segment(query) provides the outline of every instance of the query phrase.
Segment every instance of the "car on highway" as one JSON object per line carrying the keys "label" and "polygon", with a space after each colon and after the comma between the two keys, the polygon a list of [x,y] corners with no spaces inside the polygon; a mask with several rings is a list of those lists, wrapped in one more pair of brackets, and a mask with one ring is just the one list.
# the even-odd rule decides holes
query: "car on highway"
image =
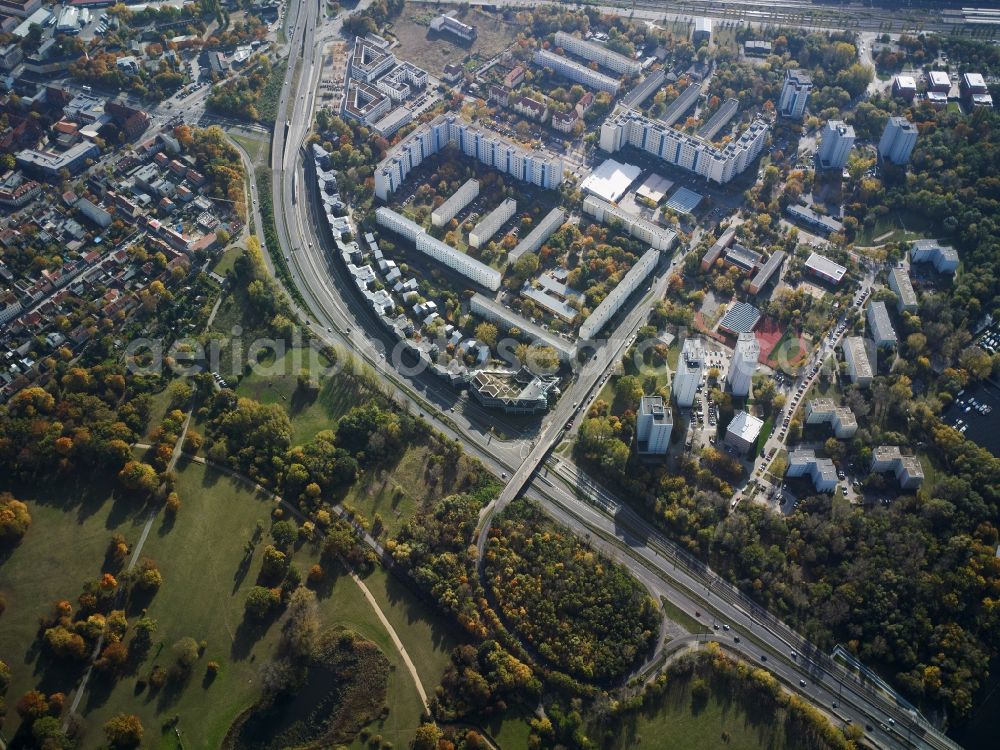
{"label": "car on highway", "polygon": [[804,679],[800,679],[799,682],[800,687],[806,687],[807,685],[806,681]]}

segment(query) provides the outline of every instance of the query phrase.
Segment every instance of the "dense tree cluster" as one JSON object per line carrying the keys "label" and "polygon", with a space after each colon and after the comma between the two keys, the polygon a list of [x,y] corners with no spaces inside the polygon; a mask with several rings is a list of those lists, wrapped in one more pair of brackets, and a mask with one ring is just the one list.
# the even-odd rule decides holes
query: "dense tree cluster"
{"label": "dense tree cluster", "polygon": [[273,126],[276,118],[276,106],[285,69],[283,64],[273,64],[266,57],[262,57],[250,69],[239,76],[214,87],[207,101],[207,106],[211,111],[228,116],[266,123]]}
{"label": "dense tree cluster", "polygon": [[486,575],[506,622],[545,658],[582,679],[602,681],[623,675],[655,639],[658,627],[658,609],[638,582],[623,569],[594,551],[575,536],[550,525],[536,506],[518,501],[492,526],[490,540],[485,553]]}

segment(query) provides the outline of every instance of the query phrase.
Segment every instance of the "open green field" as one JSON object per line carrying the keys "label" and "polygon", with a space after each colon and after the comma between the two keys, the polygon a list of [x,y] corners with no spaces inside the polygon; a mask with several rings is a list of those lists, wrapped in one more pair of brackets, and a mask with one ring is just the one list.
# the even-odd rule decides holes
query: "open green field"
{"label": "open green field", "polygon": [[[244,560],[244,544],[253,537],[258,521],[268,528],[273,502],[241,482],[195,462],[180,462],[177,489],[183,504],[175,521],[168,523],[160,513],[155,519],[141,555],[157,561],[165,583],[148,604],[148,616],[158,621],[149,655],[115,683],[96,673],[78,709],[91,729],[81,747],[98,747],[102,737],[99,727],[116,712],[136,713],[144,723],[148,747],[175,747],[173,730],[160,734],[165,722],[175,717],[184,748],[217,748],[234,717],[259,696],[262,669],[272,657],[281,628],[280,621],[249,628],[243,621],[243,603],[260,570],[263,547],[270,541],[266,531],[250,558]],[[115,497],[106,487],[90,492],[78,486],[63,486],[44,493],[15,492],[28,502],[34,523],[22,542],[0,565],[0,590],[8,601],[0,634],[0,652],[11,668],[10,704],[30,688],[72,693],[83,671],[83,665],[52,666],[34,643],[38,620],[59,599],[75,600],[85,579],[99,577],[110,534],[118,532],[134,545],[151,511]],[[359,587],[343,569],[328,570],[329,584],[321,589],[319,603],[322,627],[345,625],[377,643],[392,666],[388,692],[389,713],[368,728],[399,747],[407,746],[423,711],[415,685],[389,635]],[[438,682],[456,642],[454,628],[402,582],[379,569],[369,575],[367,584],[415,662],[428,693]],[[144,684],[154,664],[169,668],[171,644],[187,636],[206,645],[187,682],[152,693]],[[319,543],[306,543],[297,550],[292,561],[304,572],[319,559]],[[205,666],[210,659],[222,666],[215,680],[205,680]],[[16,728],[16,716],[11,710],[5,735],[8,739]]]}
{"label": "open green field", "polygon": [[[379,395],[380,391],[365,377],[353,374],[350,368],[330,377],[322,377],[321,373],[329,363],[318,353],[308,347],[289,348],[279,357],[270,357],[241,380],[236,390],[237,394],[267,404],[276,403],[282,405],[288,413],[293,425],[293,443],[304,443],[321,431],[334,428],[338,419],[355,406]],[[313,376],[320,378],[321,386],[316,398],[309,398],[300,393],[297,383],[298,375],[303,368],[308,369]]]}
{"label": "open green field", "polygon": [[14,495],[28,504],[33,523],[20,544],[0,558],[0,593],[5,597],[6,607],[0,618],[0,657],[11,669],[11,681],[8,693],[8,715],[2,736],[10,738],[18,722],[13,707],[19,697],[37,686],[46,692],[72,692],[82,673],[81,668],[56,664],[39,654],[34,644],[40,617],[50,615],[56,601],[64,599],[75,601],[85,580],[99,577],[106,549],[112,533],[118,532],[132,542],[137,538],[148,516],[148,510],[116,496],[106,485],[75,482],[40,481],[31,487],[7,486]]}
{"label": "open green field", "polygon": [[638,747],[663,748],[682,748],[686,750],[761,750],[781,750],[803,746],[785,734],[784,723],[775,720],[771,712],[758,711],[712,686],[707,700],[699,701],[692,697],[692,678],[684,677],[671,682],[664,695],[652,708],[625,717],[601,729],[593,728],[589,737],[605,750],[631,750]]}
{"label": "open green field", "polygon": [[429,444],[415,444],[406,449],[394,465],[369,469],[351,487],[342,499],[342,504],[354,508],[370,519],[377,512],[382,516],[384,524],[390,535],[395,535],[405,521],[414,516],[418,510],[437,499],[460,491],[473,468],[470,461],[464,457],[453,463],[441,461]]}

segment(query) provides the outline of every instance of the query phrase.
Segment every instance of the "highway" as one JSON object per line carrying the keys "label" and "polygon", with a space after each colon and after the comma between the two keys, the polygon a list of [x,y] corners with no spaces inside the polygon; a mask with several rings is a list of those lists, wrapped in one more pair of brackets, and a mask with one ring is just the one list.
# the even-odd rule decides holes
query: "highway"
{"label": "highway", "polygon": [[[869,690],[795,632],[664,537],[634,511],[565,460],[542,465],[562,436],[564,426],[590,397],[606,371],[619,359],[656,300],[665,294],[668,275],[661,266],[652,285],[606,341],[598,345],[581,366],[577,378],[539,428],[518,440],[495,441],[486,426],[498,418],[459,398],[453,390],[429,374],[404,376],[392,352],[386,359],[384,333],[341,277],[332,250],[317,226],[318,221],[300,158],[300,147],[310,131],[324,42],[339,35],[343,13],[335,19],[320,20],[318,2],[289,6],[289,58],[272,145],[272,167],[278,237],[291,274],[309,309],[296,309],[303,318],[314,322],[313,331],[324,343],[345,346],[374,367],[381,382],[404,407],[417,412],[448,438],[460,440],[467,451],[500,477],[511,476],[503,492],[481,513],[478,544],[482,553],[492,517],[521,492],[538,501],[552,517],[626,566],[656,597],[665,596],[690,614],[731,626],[733,641],[726,644],[771,672],[826,713],[873,729],[865,731],[869,740],[885,748],[952,748],[956,746],[881,692]],[[255,187],[252,193],[254,212],[260,223]]]}

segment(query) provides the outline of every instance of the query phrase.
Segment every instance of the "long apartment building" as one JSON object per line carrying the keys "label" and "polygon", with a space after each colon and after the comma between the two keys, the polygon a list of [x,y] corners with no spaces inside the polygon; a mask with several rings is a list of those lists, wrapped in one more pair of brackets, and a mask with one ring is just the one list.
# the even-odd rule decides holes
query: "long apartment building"
{"label": "long apartment building", "polygon": [[661,251],[669,250],[673,245],[676,239],[676,234],[671,230],[663,228],[642,218],[628,213],[622,209],[596,196],[590,195],[583,202],[583,211],[601,223],[607,223],[613,219],[619,221],[630,235],[650,245],[653,249]]}
{"label": "long apartment building", "polygon": [[901,265],[897,265],[890,270],[888,278],[888,285],[897,296],[897,311],[912,313],[916,312],[918,305],[918,301],[916,293],[913,287],[906,268]]}
{"label": "long apartment building", "polygon": [[519,180],[549,189],[556,189],[562,184],[564,176],[564,164],[561,158],[549,152],[525,148],[491,130],[466,122],[455,114],[441,115],[417,129],[395,146],[377,166],[374,175],[376,196],[384,200],[404,182],[408,174],[430,156],[453,144],[464,154]]}
{"label": "long apartment building", "polygon": [[594,337],[614,315],[621,307],[628,298],[644,281],[654,269],[659,261],[660,255],[658,250],[650,248],[635,264],[597,307],[593,310],[580,327],[579,334],[581,339],[589,339]]}
{"label": "long apartment building", "polygon": [[554,334],[531,322],[519,314],[484,295],[477,293],[470,300],[470,309],[472,313],[487,320],[500,323],[508,328],[517,328],[534,343],[553,348],[561,358],[568,361],[572,359],[576,351],[576,347],[570,342]]}
{"label": "long apartment building", "polygon": [[686,133],[630,110],[621,110],[601,126],[600,146],[605,152],[614,153],[628,144],[652,154],[666,162],[721,184],[727,183],[747,168],[762,151],[766,143],[769,127],[766,121],[757,119],[737,138],[720,147],[706,140]]}
{"label": "long apartment building", "polygon": [[844,356],[848,369],[848,373],[852,383],[861,387],[869,387],[872,383],[874,373],[864,340],[861,336],[849,336],[844,339],[842,344]]}
{"label": "long apartment building", "polygon": [[620,75],[636,76],[642,71],[642,61],[631,59],[614,51],[601,44],[589,41],[562,31],[557,31],[555,35],[555,44],[568,52],[596,63],[600,66]]}
{"label": "long apartment building", "polygon": [[871,336],[877,347],[895,347],[898,343],[898,338],[891,321],[887,307],[884,301],[874,301],[869,304],[866,312],[866,316]]}
{"label": "long apartment building", "polygon": [[450,246],[426,233],[424,229],[409,219],[385,207],[381,207],[376,210],[377,223],[414,243],[416,249],[456,272],[493,291],[498,291],[501,281],[500,272]]}
{"label": "long apartment building", "polygon": [[480,183],[474,179],[469,179],[444,202],[437,208],[432,211],[431,217],[432,225],[436,227],[443,227],[473,200],[479,195]]}
{"label": "long apartment building", "polygon": [[536,66],[550,68],[563,77],[598,91],[605,91],[617,96],[621,87],[619,80],[594,70],[567,57],[559,55],[547,50],[537,50],[533,59]]}
{"label": "long apartment building", "polygon": [[517,202],[513,199],[506,199],[477,224],[469,234],[469,245],[478,248],[490,240],[503,224],[513,217],[517,209]]}
{"label": "long apartment building", "polygon": [[555,231],[561,227],[565,220],[565,212],[559,208],[554,208],[527,234],[508,255],[508,260],[511,265],[527,252],[536,252],[541,246]]}

